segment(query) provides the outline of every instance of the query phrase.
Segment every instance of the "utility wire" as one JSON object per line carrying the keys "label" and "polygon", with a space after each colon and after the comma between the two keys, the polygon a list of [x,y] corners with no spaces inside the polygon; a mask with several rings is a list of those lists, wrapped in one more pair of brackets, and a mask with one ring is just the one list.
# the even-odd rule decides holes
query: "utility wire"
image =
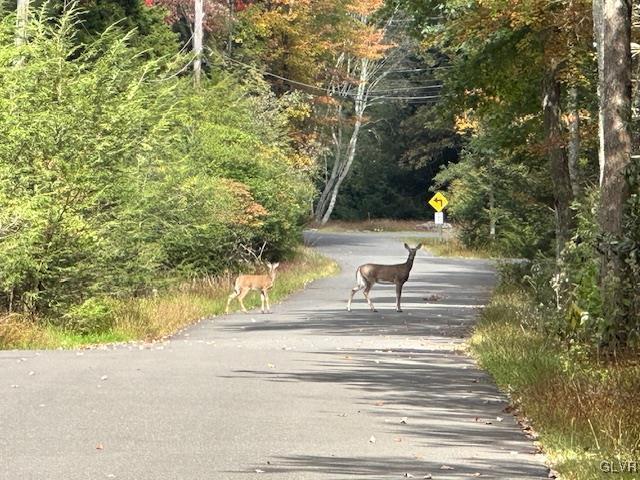
{"label": "utility wire", "polygon": [[386,89],[376,90],[371,91],[370,93],[390,93],[402,91],[420,90],[427,89],[434,89],[441,88],[444,86],[441,84],[437,85],[419,86],[401,87],[396,88],[390,87]]}
{"label": "utility wire", "polygon": [[[247,64],[238,60],[227,57],[225,59],[256,71],[264,75],[279,79],[291,84],[322,92],[322,95],[315,95],[318,96],[327,96],[356,99],[355,95],[350,93],[334,94],[329,93],[327,89],[294,80],[266,71],[260,69],[252,65]],[[385,99],[392,100],[416,100],[440,98],[439,94],[438,96],[385,96],[372,99],[373,100]]]}

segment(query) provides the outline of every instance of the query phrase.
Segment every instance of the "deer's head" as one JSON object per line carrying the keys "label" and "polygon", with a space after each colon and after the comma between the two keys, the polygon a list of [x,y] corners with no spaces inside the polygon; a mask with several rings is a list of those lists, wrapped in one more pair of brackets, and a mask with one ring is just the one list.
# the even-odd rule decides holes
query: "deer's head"
{"label": "deer's head", "polygon": [[270,277],[274,278],[276,274],[276,270],[279,266],[280,265],[279,262],[273,263],[274,264],[267,262],[266,264],[268,268],[268,273]]}
{"label": "deer's head", "polygon": [[404,246],[409,252],[409,259],[411,259],[412,260],[415,256],[418,250],[419,250],[422,248],[422,244],[421,243],[417,245],[417,246],[413,248],[408,245],[405,243],[404,242]]}

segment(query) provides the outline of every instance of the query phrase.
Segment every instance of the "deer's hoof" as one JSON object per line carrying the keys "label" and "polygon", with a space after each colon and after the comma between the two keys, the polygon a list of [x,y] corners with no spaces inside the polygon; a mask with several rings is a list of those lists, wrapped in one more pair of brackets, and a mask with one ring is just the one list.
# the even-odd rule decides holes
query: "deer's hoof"
{"label": "deer's hoof", "polygon": [[401,309],[397,309],[396,312],[401,313],[404,311]]}

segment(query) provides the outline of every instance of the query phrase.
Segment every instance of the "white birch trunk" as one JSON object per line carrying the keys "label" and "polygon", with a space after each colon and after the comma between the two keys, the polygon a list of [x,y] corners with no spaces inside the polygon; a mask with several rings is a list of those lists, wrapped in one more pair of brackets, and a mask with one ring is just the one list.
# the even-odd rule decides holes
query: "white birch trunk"
{"label": "white birch trunk", "polygon": [[194,75],[194,82],[197,87],[200,84],[202,65],[203,35],[204,9],[203,0],[194,0],[194,23],[193,46],[194,61],[193,65]]}
{"label": "white birch trunk", "polygon": [[16,21],[16,26],[15,43],[19,46],[25,44],[27,40],[27,27],[29,7],[29,0],[17,0]]}
{"label": "white birch trunk", "polygon": [[355,98],[355,112],[356,120],[350,140],[345,158],[344,164],[341,168],[337,179],[332,189],[329,203],[322,217],[321,223],[324,225],[328,222],[335,206],[340,187],[349,172],[355,157],[358,139],[364,117],[364,113],[368,105],[368,92],[369,66],[370,60],[366,59],[361,59],[361,66],[358,86]]}

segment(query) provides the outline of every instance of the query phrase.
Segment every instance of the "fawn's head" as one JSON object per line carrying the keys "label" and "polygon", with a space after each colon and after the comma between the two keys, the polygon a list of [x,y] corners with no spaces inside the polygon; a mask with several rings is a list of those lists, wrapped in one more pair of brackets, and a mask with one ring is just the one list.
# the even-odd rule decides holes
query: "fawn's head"
{"label": "fawn's head", "polygon": [[270,276],[275,276],[276,270],[279,266],[280,265],[279,262],[273,263],[274,264],[267,262],[266,264],[268,268],[269,277]]}

